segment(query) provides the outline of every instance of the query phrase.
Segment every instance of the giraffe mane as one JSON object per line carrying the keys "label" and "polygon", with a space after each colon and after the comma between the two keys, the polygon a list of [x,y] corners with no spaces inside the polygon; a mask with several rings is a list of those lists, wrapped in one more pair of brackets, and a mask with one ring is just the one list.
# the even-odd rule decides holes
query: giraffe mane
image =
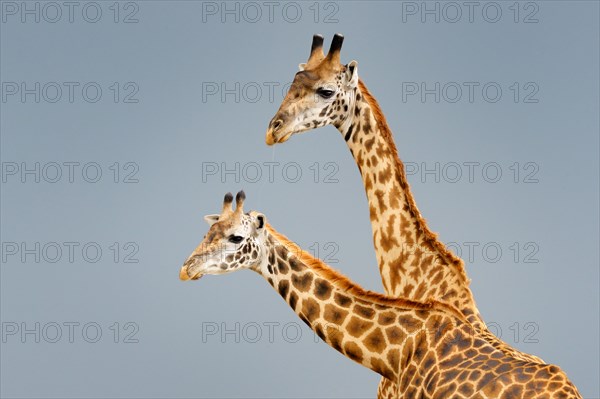
{"label": "giraffe mane", "polygon": [[430,230],[425,220],[418,209],[407,179],[403,162],[400,160],[393,136],[385,117],[377,101],[369,91],[361,79],[358,82],[361,93],[370,106],[379,129],[383,137],[389,144],[394,160],[394,165],[405,193],[407,200],[410,213],[414,215],[417,224],[417,228],[421,230],[424,235],[425,241],[431,245],[453,266],[457,269],[462,282],[469,286],[470,280],[466,274],[463,260],[451,251],[438,239],[438,235]]}
{"label": "giraffe mane", "polygon": [[314,257],[284,235],[278,232],[267,222],[265,226],[267,230],[279,243],[285,247],[300,261],[316,272],[322,278],[330,282],[337,288],[343,291],[358,297],[380,305],[397,307],[403,309],[426,310],[437,310],[451,313],[454,316],[465,323],[470,324],[463,314],[453,305],[430,298],[423,302],[400,297],[392,297],[363,288],[341,273],[319,259]]}

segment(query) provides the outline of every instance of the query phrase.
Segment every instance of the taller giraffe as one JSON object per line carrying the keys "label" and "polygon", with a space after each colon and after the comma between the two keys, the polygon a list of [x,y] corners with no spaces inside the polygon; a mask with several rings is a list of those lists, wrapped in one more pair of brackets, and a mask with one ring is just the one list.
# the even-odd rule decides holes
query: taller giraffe
{"label": "taller giraffe", "polygon": [[[374,246],[384,289],[389,296],[401,296],[416,300],[432,298],[451,304],[458,308],[475,327],[493,346],[518,359],[542,363],[538,357],[520,352],[501,341],[487,329],[476,306],[462,260],[450,251],[445,246],[429,228],[418,209],[406,178],[404,166],[399,158],[392,134],[379,105],[358,76],[357,61],[352,61],[346,65],[341,64],[339,56],[344,37],[336,33],[326,57],[323,51],[323,36],[314,35],[308,62],[300,65],[289,91],[269,125],[266,135],[266,143],[270,145],[285,142],[294,134],[331,124],[340,131],[360,171],[369,203]],[[380,386],[380,397],[386,397],[392,393],[395,387],[386,380]]]}
{"label": "taller giraffe", "polygon": [[297,314],[322,340],[349,358],[395,382],[398,388],[396,397],[411,398],[426,398],[517,399],[521,398],[574,399],[581,398],[576,388],[558,366],[524,362],[502,353],[477,334],[473,334],[472,326],[455,307],[435,301],[420,302],[388,297],[365,290],[306,252],[268,225],[264,215],[257,212],[243,213],[245,194],[240,191],[236,197],[236,210],[232,208],[233,196],[229,193],[225,195],[221,214],[204,217],[211,226],[200,244],[187,259],[180,271],[180,278],[184,280],[197,279],[206,274],[225,274],[245,269],[256,271],[276,290]]}

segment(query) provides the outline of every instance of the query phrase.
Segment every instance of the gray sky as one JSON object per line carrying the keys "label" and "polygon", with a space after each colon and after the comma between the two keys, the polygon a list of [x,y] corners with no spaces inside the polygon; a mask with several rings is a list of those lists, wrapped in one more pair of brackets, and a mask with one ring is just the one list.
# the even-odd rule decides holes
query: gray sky
{"label": "gray sky", "polygon": [[178,269],[208,229],[201,216],[219,211],[224,192],[245,189],[248,207],[265,213],[274,227],[367,288],[382,291],[372,244],[367,202],[357,169],[339,133],[331,126],[299,136],[274,149],[264,145],[264,133],[300,63],[306,61],[313,33],[324,33],[328,45],[334,32],[345,34],[341,61],[357,60],[359,74],[379,101],[391,127],[420,209],[434,231],[465,259],[476,301],[489,327],[511,345],[561,366],[586,398],[599,397],[598,100],[598,3],[589,1],[477,2],[471,9],[459,2],[250,2],[150,1],[82,3],[2,2],[0,24],[2,203],[1,321],[2,325],[0,395],[12,398],[291,397],[375,397],[379,377],[320,343],[262,278],[249,272],[185,283],[178,281]]}

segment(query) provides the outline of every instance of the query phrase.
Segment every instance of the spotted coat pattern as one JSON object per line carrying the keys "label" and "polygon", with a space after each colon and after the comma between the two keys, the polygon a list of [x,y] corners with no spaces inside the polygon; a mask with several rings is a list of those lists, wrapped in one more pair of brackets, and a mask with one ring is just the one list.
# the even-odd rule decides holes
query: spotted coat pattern
{"label": "spotted coat pattern", "polygon": [[[345,356],[374,371],[396,385],[395,397],[412,398],[448,398],[452,397],[477,398],[576,398],[579,394],[557,366],[526,362],[507,355],[495,348],[477,334],[461,312],[450,305],[435,301],[421,302],[384,296],[363,289],[309,254],[265,223],[262,214],[237,214],[221,217],[213,224],[203,242],[188,259],[182,269],[182,275],[192,276],[197,273],[217,274],[249,268],[262,275],[298,315],[322,340]],[[228,271],[212,267],[214,253],[202,253],[216,246],[219,252],[230,251],[221,244],[236,234],[243,234],[242,240],[233,253],[220,254]]]}

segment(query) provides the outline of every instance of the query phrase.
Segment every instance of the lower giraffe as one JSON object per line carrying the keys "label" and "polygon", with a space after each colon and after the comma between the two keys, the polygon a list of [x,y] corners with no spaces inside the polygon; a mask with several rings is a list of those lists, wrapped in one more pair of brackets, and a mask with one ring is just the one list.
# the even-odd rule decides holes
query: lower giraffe
{"label": "lower giraffe", "polygon": [[495,348],[478,334],[462,313],[451,305],[433,300],[422,302],[390,297],[365,290],[319,260],[313,257],[268,225],[264,215],[257,212],[243,213],[244,192],[239,192],[236,198],[236,210],[232,208],[233,196],[229,193],[225,195],[221,214],[205,216],[211,227],[203,240],[187,259],[179,272],[182,280],[194,280],[208,274],[218,275],[246,269],[259,273],[283,298],[300,318],[326,343],[347,357],[379,374],[395,384],[397,398],[581,398],[576,388],[559,367],[516,359]]}

